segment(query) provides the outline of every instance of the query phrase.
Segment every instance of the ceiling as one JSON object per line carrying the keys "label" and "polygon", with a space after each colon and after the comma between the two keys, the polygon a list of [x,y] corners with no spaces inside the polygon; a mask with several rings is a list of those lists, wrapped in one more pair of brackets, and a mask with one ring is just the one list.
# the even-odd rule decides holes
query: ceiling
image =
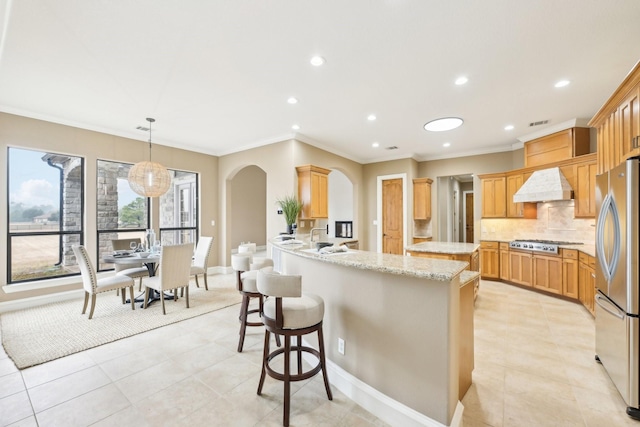
{"label": "ceiling", "polygon": [[[412,157],[420,161],[511,150],[531,132],[549,132],[571,119],[590,119],[640,58],[640,2],[636,0],[439,1],[429,0],[250,0],[186,1],[156,0],[0,0],[0,111],[21,115],[147,141],[148,133],[135,128],[148,125],[144,118],[154,117],[152,142],[215,155],[223,155],[293,137],[362,163]],[[447,115],[464,118],[464,126],[451,131],[434,133],[423,130],[424,123]],[[310,65],[312,55],[321,55],[327,61],[321,68]],[[553,87],[562,78],[572,82],[564,88]],[[458,86],[453,81],[465,75],[469,83]],[[549,124],[531,128],[530,123],[544,120]],[[292,95],[300,101],[293,106],[286,101]],[[366,119],[374,113],[376,121]]]}

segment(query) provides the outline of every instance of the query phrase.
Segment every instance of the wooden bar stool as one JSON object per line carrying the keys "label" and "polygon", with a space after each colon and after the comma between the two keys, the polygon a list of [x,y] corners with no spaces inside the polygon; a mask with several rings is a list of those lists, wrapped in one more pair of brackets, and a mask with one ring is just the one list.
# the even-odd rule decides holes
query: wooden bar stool
{"label": "wooden bar stool", "polygon": [[[264,296],[258,292],[256,284],[257,270],[261,268],[270,267],[274,266],[272,260],[266,258],[256,259],[254,263],[251,251],[247,253],[232,254],[231,259],[232,268],[237,272],[237,288],[242,297],[239,319],[241,324],[239,334],[240,336],[237,351],[242,353],[247,326],[256,326],[263,327],[263,322],[250,322],[248,318],[250,314],[258,313],[262,317]],[[249,310],[251,298],[258,298],[260,308]],[[276,334],[276,343],[280,347],[280,340]]]}
{"label": "wooden bar stool", "polygon": [[[327,374],[322,327],[324,311],[324,301],[317,295],[301,293],[301,276],[281,275],[268,269],[260,269],[257,274],[257,288],[260,293],[270,297],[264,304],[262,320],[265,326],[265,334],[262,369],[257,395],[261,395],[266,373],[273,378],[284,382],[284,406],[283,423],[285,427],[289,426],[290,402],[290,382],[308,379],[322,371],[326,392],[329,400],[333,400]],[[302,370],[302,351],[315,355],[318,360],[317,365],[306,372]],[[301,336],[317,331],[319,350],[302,345]],[[279,348],[270,352],[270,333],[284,336],[284,348]],[[270,364],[274,358],[280,354],[284,354],[284,374],[271,368]],[[297,354],[297,374],[290,373],[290,352],[294,350]],[[297,337],[297,345],[291,346],[291,336]]]}

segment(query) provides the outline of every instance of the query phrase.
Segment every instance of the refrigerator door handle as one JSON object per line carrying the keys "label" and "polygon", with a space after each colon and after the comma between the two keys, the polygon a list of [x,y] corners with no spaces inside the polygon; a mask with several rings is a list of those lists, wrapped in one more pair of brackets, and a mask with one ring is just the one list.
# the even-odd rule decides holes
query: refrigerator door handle
{"label": "refrigerator door handle", "polygon": [[604,310],[610,314],[620,319],[624,319],[624,314],[621,314],[621,311],[607,300],[607,299],[603,297],[596,293],[595,298],[595,302]]}
{"label": "refrigerator door handle", "polygon": [[[620,255],[620,235],[621,231],[619,214],[615,203],[611,194],[607,194],[604,199],[596,223],[596,248],[597,258],[607,283],[615,273]],[[605,242],[605,235],[607,231],[613,234],[613,242],[609,242]],[[607,228],[612,226],[613,230]],[[612,243],[612,245],[606,244]]]}

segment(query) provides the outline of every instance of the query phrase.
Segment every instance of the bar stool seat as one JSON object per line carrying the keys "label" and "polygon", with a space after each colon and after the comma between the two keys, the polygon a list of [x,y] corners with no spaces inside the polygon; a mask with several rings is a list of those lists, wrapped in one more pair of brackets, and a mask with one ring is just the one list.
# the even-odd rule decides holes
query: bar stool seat
{"label": "bar stool seat", "polygon": [[[284,382],[284,399],[283,422],[284,427],[289,426],[290,404],[290,382],[305,380],[312,377],[322,371],[328,400],[332,400],[332,394],[326,370],[326,363],[322,327],[324,312],[324,301],[319,295],[301,293],[301,276],[283,275],[266,268],[257,271],[257,290],[269,299],[264,303],[262,320],[265,326],[265,334],[262,369],[257,395],[261,395],[265,378],[267,374],[271,377]],[[318,336],[318,350],[311,347],[302,345],[301,335],[317,332]],[[310,353],[318,359],[318,363],[307,371],[303,371],[302,360],[302,352]],[[284,347],[270,351],[270,333],[284,336]],[[276,370],[270,365],[278,355],[284,355],[283,368]],[[297,373],[291,373],[290,360],[290,354],[294,350],[297,355]],[[297,337],[296,345],[291,346],[291,336]]]}

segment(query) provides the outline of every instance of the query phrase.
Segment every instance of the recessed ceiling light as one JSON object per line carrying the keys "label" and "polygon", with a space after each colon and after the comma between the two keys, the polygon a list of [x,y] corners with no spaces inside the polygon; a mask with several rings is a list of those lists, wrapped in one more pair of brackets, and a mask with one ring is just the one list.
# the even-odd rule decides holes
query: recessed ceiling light
{"label": "recessed ceiling light", "polygon": [[296,124],[294,124],[293,126],[292,124],[292,129],[295,130],[299,130],[300,128],[300,126]]}
{"label": "recessed ceiling light", "polygon": [[367,119],[370,121],[375,121],[377,117],[373,114],[369,114],[371,115],[368,115]]}
{"label": "recessed ceiling light", "polygon": [[462,125],[464,121],[460,118],[454,117],[447,117],[433,120],[429,122],[424,125],[424,129],[428,131],[438,132],[442,131],[446,131],[454,129]]}
{"label": "recessed ceiling light", "polygon": [[569,80],[560,80],[562,81],[558,81],[554,86],[557,88],[559,88],[567,86],[571,83],[570,82]]}
{"label": "recessed ceiling light", "polygon": [[445,142],[444,144],[443,142],[443,147],[449,147],[451,144],[449,142]]}
{"label": "recessed ceiling light", "polygon": [[504,127],[504,130],[509,131],[514,129],[514,126],[512,125],[508,125]]}
{"label": "recessed ceiling light", "polygon": [[462,76],[460,77],[459,77],[455,80],[455,84],[458,85],[463,85],[467,83],[469,78]]}
{"label": "recessed ceiling light", "polygon": [[287,100],[288,103],[291,104],[297,104],[298,102],[297,98],[293,97],[289,97]]}
{"label": "recessed ceiling light", "polygon": [[315,66],[317,67],[322,65],[325,63],[325,59],[321,56],[315,55],[317,56],[313,56],[310,61],[311,65]]}
{"label": "recessed ceiling light", "polygon": [[372,142],[372,147],[375,148],[379,147],[379,143],[378,142],[374,142],[373,144]]}

